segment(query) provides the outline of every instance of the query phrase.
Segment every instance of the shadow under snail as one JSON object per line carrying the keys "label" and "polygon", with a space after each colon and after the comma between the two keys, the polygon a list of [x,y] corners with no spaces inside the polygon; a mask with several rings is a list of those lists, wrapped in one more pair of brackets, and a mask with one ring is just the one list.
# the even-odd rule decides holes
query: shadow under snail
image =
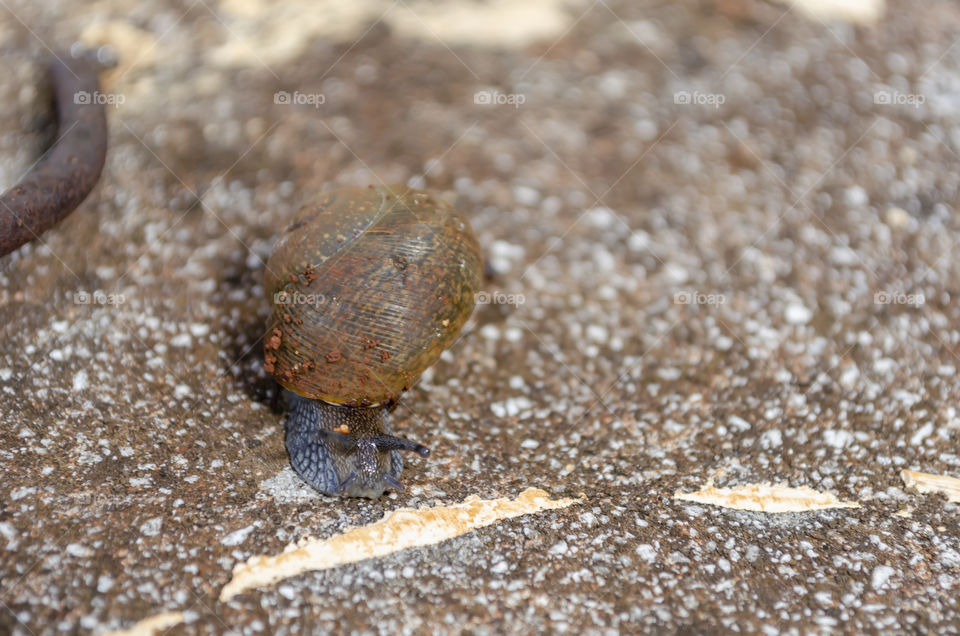
{"label": "shadow under snail", "polygon": [[480,247],[467,221],[451,205],[429,193],[400,186],[367,187],[329,191],[303,206],[279,239],[266,267],[264,288],[272,307],[265,338],[265,367],[290,394],[290,411],[286,420],[286,445],[294,470],[311,485],[325,494],[377,498],[389,489],[401,490],[400,476],[403,466],[401,451],[413,451],[426,458],[430,451],[424,446],[392,434],[387,414],[401,396],[452,343],[472,312],[483,269]]}

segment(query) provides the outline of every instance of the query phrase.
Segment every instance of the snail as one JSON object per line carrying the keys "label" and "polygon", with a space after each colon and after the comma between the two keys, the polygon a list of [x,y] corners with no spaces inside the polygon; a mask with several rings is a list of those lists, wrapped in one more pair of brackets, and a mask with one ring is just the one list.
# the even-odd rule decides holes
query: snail
{"label": "snail", "polygon": [[324,494],[376,498],[389,489],[403,490],[399,479],[403,466],[402,450],[428,457],[427,447],[392,434],[388,415],[400,396],[451,345],[472,312],[483,269],[480,247],[467,221],[450,204],[429,193],[400,186],[365,187],[328,191],[303,206],[278,240],[266,266],[264,290],[272,306],[264,343],[264,366],[290,394],[290,410],[285,423],[287,448],[293,469],[309,484]]}

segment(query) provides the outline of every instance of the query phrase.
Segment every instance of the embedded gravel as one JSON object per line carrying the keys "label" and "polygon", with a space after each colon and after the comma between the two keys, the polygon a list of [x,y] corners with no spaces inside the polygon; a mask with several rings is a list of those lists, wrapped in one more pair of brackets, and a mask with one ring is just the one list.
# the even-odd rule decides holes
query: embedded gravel
{"label": "embedded gravel", "polygon": [[[958,632],[960,628],[960,504],[904,490],[901,468],[960,477],[960,306],[957,203],[960,199],[960,4],[893,0],[875,26],[819,21],[785,5],[749,0],[530,2],[565,17],[559,33],[496,46],[406,34],[385,0],[355,3],[375,11],[342,31],[294,36],[313,22],[282,18],[277,42],[299,42],[293,53],[224,46],[247,32],[260,0],[48,2],[7,0],[0,16],[0,183],[8,188],[36,157],[49,133],[36,80],[43,56],[78,39],[112,43],[121,64],[103,77],[111,132],[107,163],[95,193],[65,222],[0,262],[0,633],[105,633],[163,612],[184,612],[170,633],[675,633]],[[283,398],[263,368],[262,335],[269,308],[260,282],[272,242],[305,198],[327,188],[382,182],[434,188],[465,212],[485,249],[490,274],[483,298],[459,340],[405,397],[392,416],[397,431],[432,448],[430,459],[409,458],[403,478],[409,490],[377,500],[329,500],[292,476],[283,444]],[[307,536],[324,537],[380,518],[391,509],[515,495],[529,486],[585,501],[568,508],[503,521],[444,543],[298,577],[218,602],[235,564]],[[718,487],[770,482],[827,492],[861,507],[774,515],[681,502],[673,494],[695,491],[712,479]],[[427,15],[433,4],[420,0],[397,4]]]}

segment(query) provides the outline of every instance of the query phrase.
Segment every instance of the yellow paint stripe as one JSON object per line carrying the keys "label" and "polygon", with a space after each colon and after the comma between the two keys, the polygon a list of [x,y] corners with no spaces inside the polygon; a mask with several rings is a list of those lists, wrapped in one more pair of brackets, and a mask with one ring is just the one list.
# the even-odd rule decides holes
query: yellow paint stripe
{"label": "yellow paint stripe", "polygon": [[840,508],[859,508],[859,503],[841,501],[832,494],[817,491],[807,487],[792,488],[787,486],[766,484],[749,484],[731,488],[717,488],[709,483],[700,490],[692,493],[676,493],[673,498],[678,500],[719,506],[732,509],[770,513],[804,512],[809,511]]}
{"label": "yellow paint stripe", "polygon": [[907,488],[922,494],[941,493],[947,496],[949,502],[960,503],[960,479],[941,475],[905,470],[901,470],[901,477]]}
{"label": "yellow paint stripe", "polygon": [[179,611],[166,612],[148,617],[138,622],[128,629],[117,630],[106,633],[105,636],[153,636],[181,623],[185,620],[183,613]]}
{"label": "yellow paint stripe", "polygon": [[351,530],[324,540],[306,539],[289,546],[281,554],[256,556],[234,567],[232,580],[221,590],[220,600],[224,601],[253,588],[269,585],[306,572],[323,570],[341,565],[384,556],[401,550],[435,544],[506,519],[542,511],[567,507],[580,500],[566,498],[553,500],[542,490],[528,487],[513,500],[505,498],[486,500],[471,496],[461,503],[445,506],[418,509],[402,508],[389,513],[378,522]]}
{"label": "yellow paint stripe", "polygon": [[877,23],[884,15],[886,8],[885,0],[775,0],[778,2],[796,9],[802,15],[816,23],[831,22],[848,22],[857,24],[868,25]]}

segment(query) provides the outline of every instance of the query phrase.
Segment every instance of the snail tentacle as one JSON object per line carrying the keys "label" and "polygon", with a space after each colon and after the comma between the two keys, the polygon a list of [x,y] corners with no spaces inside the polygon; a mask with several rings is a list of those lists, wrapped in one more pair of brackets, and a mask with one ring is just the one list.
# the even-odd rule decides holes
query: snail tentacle
{"label": "snail tentacle", "polygon": [[371,442],[379,449],[384,450],[403,450],[415,452],[423,458],[429,457],[431,451],[427,447],[407,439],[398,437],[393,435],[381,435],[371,438]]}
{"label": "snail tentacle", "polygon": [[357,472],[353,471],[346,479],[337,486],[337,494],[346,494],[349,490],[352,485],[356,480]]}
{"label": "snail tentacle", "polygon": [[334,431],[322,429],[316,431],[315,436],[326,441],[330,445],[335,447],[342,451],[347,452],[351,451],[357,446],[356,438],[349,435]]}
{"label": "snail tentacle", "polygon": [[385,474],[384,477],[385,480],[391,488],[399,492],[406,490],[405,486],[390,474]]}
{"label": "snail tentacle", "polygon": [[[415,452],[422,457],[427,458],[430,454],[429,448],[416,442],[393,435],[376,435],[366,439],[380,451],[390,451],[399,450]],[[347,452],[352,451],[358,446],[360,438],[355,435],[346,434],[335,431],[321,429],[316,432],[316,435],[339,449]]]}

